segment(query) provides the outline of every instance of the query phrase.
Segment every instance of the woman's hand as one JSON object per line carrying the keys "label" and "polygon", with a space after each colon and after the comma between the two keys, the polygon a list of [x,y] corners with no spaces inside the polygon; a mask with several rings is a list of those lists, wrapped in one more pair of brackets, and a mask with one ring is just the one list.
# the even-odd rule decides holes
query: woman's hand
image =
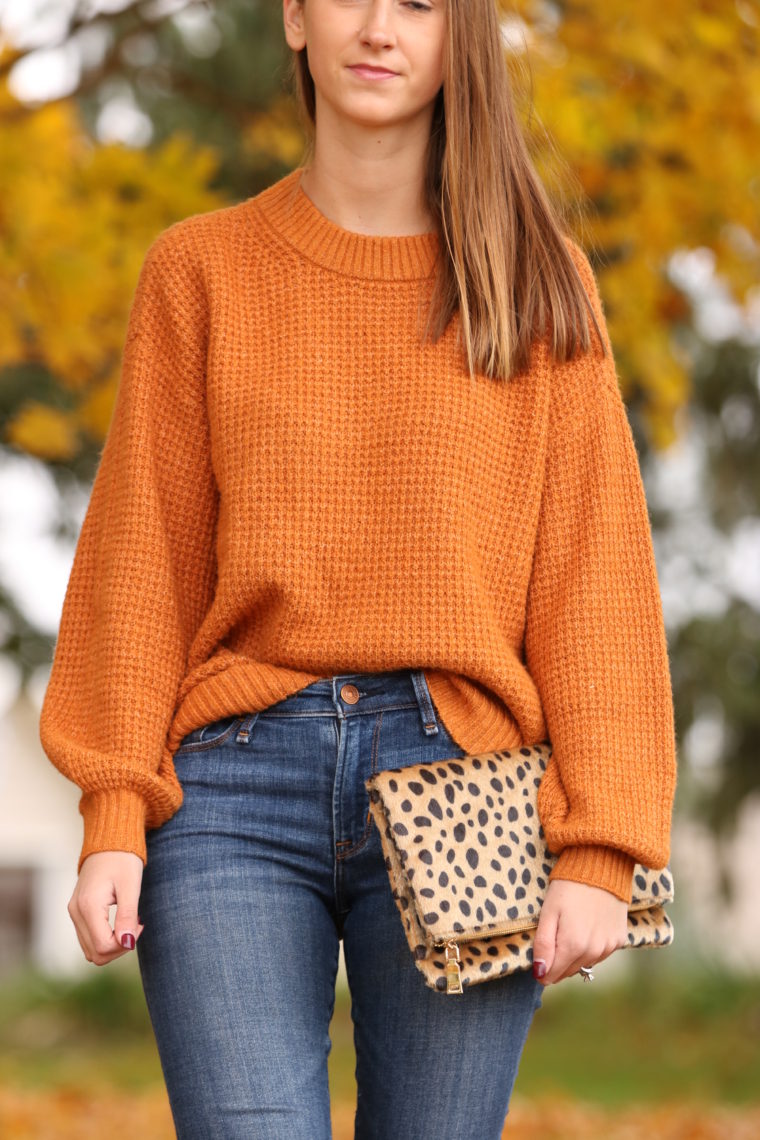
{"label": "woman's hand", "polygon": [[[144,927],[138,920],[138,909],[143,869],[142,859],[134,853],[121,851],[104,851],[91,854],[83,862],[76,886],[68,905],[68,910],[86,959],[96,965],[105,965],[133,949]],[[117,907],[113,931],[109,921],[109,907],[115,903]],[[132,937],[123,942],[125,934]]]}
{"label": "woman's hand", "polygon": [[[592,966],[627,944],[627,903],[606,889],[568,880],[550,880],[542,906],[533,946],[533,975],[546,985],[558,982],[577,973],[581,966]],[[540,974],[540,962],[545,963],[545,974]]]}

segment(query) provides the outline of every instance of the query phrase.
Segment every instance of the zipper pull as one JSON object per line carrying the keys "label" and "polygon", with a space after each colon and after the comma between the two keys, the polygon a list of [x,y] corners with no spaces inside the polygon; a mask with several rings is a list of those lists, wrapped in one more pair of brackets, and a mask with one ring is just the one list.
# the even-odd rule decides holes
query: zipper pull
{"label": "zipper pull", "polygon": [[[446,994],[459,994],[463,993],[459,960],[459,947],[455,940],[451,939],[445,946],[446,969]],[[453,954],[456,956],[449,957],[450,948],[453,948]]]}

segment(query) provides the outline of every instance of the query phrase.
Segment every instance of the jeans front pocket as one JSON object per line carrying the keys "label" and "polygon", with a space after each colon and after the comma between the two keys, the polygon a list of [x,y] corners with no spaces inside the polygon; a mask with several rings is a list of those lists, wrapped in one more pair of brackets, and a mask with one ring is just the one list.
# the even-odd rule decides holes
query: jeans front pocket
{"label": "jeans front pocket", "polygon": [[231,716],[227,716],[194,729],[183,738],[177,751],[184,753],[202,751],[222,744],[228,740],[246,720],[251,720],[250,716],[246,717],[236,714]]}

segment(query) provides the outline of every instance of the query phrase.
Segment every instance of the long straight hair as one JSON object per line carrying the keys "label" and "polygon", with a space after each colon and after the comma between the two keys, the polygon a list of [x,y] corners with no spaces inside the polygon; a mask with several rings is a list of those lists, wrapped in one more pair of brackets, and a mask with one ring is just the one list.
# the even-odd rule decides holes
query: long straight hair
{"label": "long straight hair", "polygon": [[[457,311],[470,375],[476,370],[491,378],[508,379],[530,367],[532,342],[544,336],[555,359],[563,363],[591,346],[587,312],[592,317],[604,356],[609,350],[572,252],[575,245],[562,201],[552,201],[532,161],[515,106],[495,0],[447,0],[447,35],[444,53],[444,80],[435,102],[427,153],[424,193],[440,239],[440,252],[424,335],[436,343]],[[316,96],[305,49],[291,53],[289,74],[306,137],[305,166],[313,159],[316,134]]]}

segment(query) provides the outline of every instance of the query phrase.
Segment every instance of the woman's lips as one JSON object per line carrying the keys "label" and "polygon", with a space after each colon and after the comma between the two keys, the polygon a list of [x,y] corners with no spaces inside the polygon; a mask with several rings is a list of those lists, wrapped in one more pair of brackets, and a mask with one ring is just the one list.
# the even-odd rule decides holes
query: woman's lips
{"label": "woman's lips", "polygon": [[373,80],[388,79],[396,76],[397,73],[381,68],[372,67],[367,65],[353,65],[348,68],[361,77]]}

